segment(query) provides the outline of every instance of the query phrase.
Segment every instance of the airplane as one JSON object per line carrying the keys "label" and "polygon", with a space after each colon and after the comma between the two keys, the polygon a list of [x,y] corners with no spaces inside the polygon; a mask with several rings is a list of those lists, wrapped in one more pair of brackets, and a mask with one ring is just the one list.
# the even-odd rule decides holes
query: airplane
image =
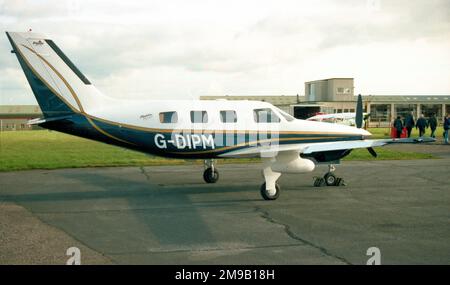
{"label": "airplane", "polygon": [[[356,125],[355,121],[356,115],[356,113],[352,112],[344,112],[346,113],[325,114],[320,114],[310,117],[305,120],[309,121],[313,121],[324,122],[341,124],[345,125],[354,126]],[[367,113],[363,113],[363,117],[367,117],[368,115]]]}
{"label": "airplane", "polygon": [[340,179],[333,174],[334,166],[354,149],[365,148],[375,157],[374,147],[395,143],[408,143],[434,141],[430,138],[410,139],[369,139],[371,133],[361,128],[362,124],[362,99],[358,98],[355,127],[296,119],[268,102],[249,101],[197,100],[136,100],[116,99],[103,95],[72,62],[52,40],[44,35],[32,32],[5,32],[12,46],[12,52],[16,55],[34,94],[43,114],[43,118],[34,119],[28,122],[44,128],[154,155],[174,158],[191,159],[203,159],[205,169],[202,175],[206,183],[216,183],[220,175],[215,165],[215,158],[257,157],[261,159],[264,182],[259,189],[264,200],[274,200],[279,197],[281,189],[277,181],[282,173],[301,173],[313,171],[317,165],[328,164],[330,170],[317,182],[322,186],[339,184]]}

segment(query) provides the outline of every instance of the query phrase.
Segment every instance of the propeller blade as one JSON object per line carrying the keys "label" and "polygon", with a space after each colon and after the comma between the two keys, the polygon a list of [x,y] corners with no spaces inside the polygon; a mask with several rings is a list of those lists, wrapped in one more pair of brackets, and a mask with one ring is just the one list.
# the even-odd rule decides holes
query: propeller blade
{"label": "propeller blade", "polygon": [[358,96],[356,109],[355,120],[355,124],[357,128],[361,128],[363,124],[363,112],[362,97],[360,93]]}
{"label": "propeller blade", "polygon": [[377,153],[375,151],[372,147],[371,147],[367,148],[367,149],[371,155],[375,158],[377,157]]}

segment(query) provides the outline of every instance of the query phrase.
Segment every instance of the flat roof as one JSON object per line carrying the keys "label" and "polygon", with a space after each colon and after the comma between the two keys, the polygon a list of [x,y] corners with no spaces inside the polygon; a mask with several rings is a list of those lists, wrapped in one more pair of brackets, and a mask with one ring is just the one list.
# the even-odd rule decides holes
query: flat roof
{"label": "flat roof", "polygon": [[315,80],[310,81],[306,81],[305,83],[309,83],[321,81],[336,80],[354,80],[354,78],[350,78],[340,77],[342,78],[336,77],[338,78],[330,78]]}
{"label": "flat roof", "polygon": [[[444,102],[450,102],[450,95],[364,95],[362,100],[373,102],[420,102],[418,103],[425,102],[435,102],[439,101]],[[355,95],[355,99],[356,101],[356,97]]]}
{"label": "flat roof", "polygon": [[[377,103],[377,102],[394,103],[409,103],[407,102],[416,103],[445,103],[450,102],[450,94],[448,95],[362,95],[363,101]],[[269,102],[275,105],[307,104],[309,102],[305,100],[305,96],[289,95],[248,95],[232,96],[227,95],[223,96],[201,96],[200,99],[207,100],[223,99],[232,100],[253,100]],[[311,104],[324,102],[331,103],[343,103],[357,101],[357,96],[355,95],[352,100],[348,100],[342,101],[338,100],[334,101],[312,101]]]}
{"label": "flat roof", "polygon": [[304,102],[305,96],[299,95],[242,95],[236,96],[226,95],[222,95],[220,96],[200,96],[200,100],[215,100],[219,99],[234,100],[247,100],[262,101],[270,103],[274,105],[288,105],[295,104],[300,102]]}
{"label": "flat roof", "polygon": [[40,107],[37,105],[0,105],[0,115],[5,115],[9,116],[16,115],[21,115],[26,116],[24,115],[38,116],[42,114]]}

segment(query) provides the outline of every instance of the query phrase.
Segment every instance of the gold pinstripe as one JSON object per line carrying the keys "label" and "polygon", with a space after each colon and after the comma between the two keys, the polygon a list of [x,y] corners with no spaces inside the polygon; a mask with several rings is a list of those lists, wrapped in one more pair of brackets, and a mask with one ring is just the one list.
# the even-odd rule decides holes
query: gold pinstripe
{"label": "gold pinstripe", "polygon": [[[244,146],[248,146],[256,144],[274,141],[285,141],[306,140],[313,140],[324,139],[324,137],[305,137],[301,138],[275,138],[262,140],[258,140],[250,142],[247,142],[231,146],[215,149],[200,151],[195,151],[191,152],[181,153],[179,154],[198,154],[211,153],[234,149],[237,148]],[[325,137],[328,138],[342,138],[340,137]],[[178,152],[171,152],[169,153],[174,153],[178,154]]]}

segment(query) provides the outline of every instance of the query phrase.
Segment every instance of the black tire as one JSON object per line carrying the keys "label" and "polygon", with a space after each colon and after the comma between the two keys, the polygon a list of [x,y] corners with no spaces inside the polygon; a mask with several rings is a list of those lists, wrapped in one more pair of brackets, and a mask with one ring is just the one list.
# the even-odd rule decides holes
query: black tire
{"label": "black tire", "polygon": [[208,168],[204,171],[203,175],[204,181],[207,183],[216,183],[219,179],[219,174],[217,170],[215,168],[213,172],[212,169],[213,168]]}
{"label": "black tire", "polygon": [[281,188],[280,187],[276,182],[275,187],[276,191],[274,195],[271,195],[267,192],[266,187],[266,183],[263,183],[260,188],[261,196],[262,196],[264,200],[275,200],[279,197]]}
{"label": "black tire", "polygon": [[332,186],[336,185],[337,178],[336,177],[333,173],[329,172],[324,175],[324,177],[325,181],[328,186]]}
{"label": "black tire", "polygon": [[321,187],[326,186],[326,183],[324,178],[322,177],[316,177],[314,182],[314,186],[317,187]]}

